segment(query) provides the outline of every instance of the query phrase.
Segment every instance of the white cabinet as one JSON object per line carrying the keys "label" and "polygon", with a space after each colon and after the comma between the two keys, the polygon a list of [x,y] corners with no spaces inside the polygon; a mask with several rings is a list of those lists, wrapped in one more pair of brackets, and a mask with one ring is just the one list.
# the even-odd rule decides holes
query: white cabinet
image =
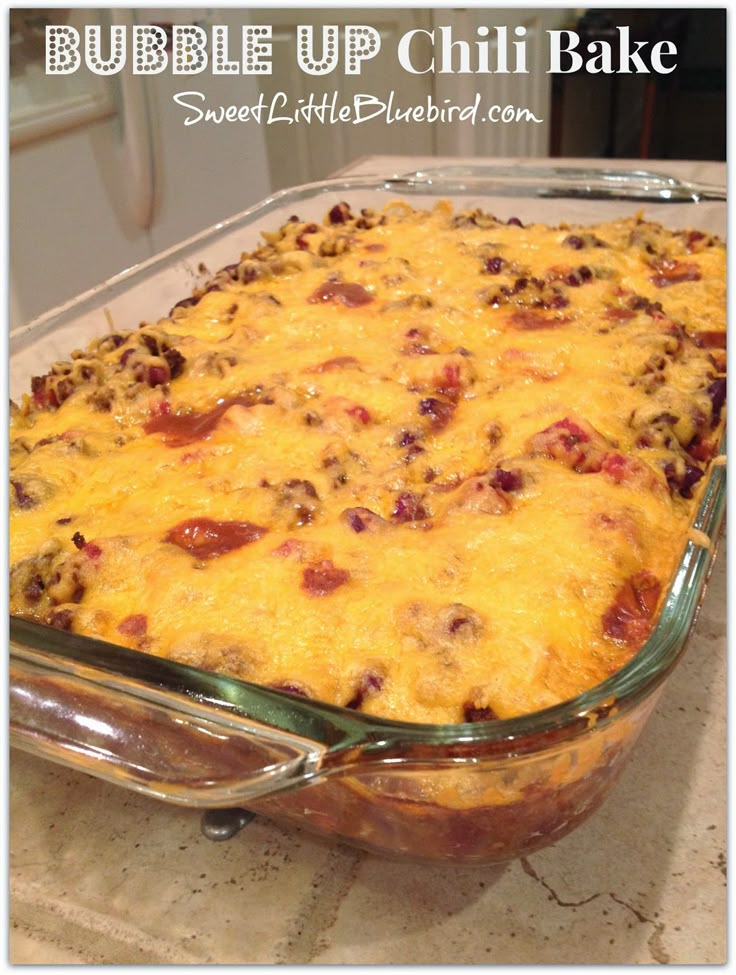
{"label": "white cabinet", "polygon": [[9,244],[12,327],[104,280],[113,274],[146,258],[152,252],[149,235],[130,220],[124,205],[123,188],[113,151],[117,143],[116,118],[87,125],[18,147],[11,151],[9,170]]}
{"label": "white cabinet", "polygon": [[[245,129],[231,125],[186,128],[171,102],[173,93],[192,83],[167,74],[136,80],[139,90],[125,90],[117,79],[98,79],[81,68],[74,86],[62,83],[55,88],[32,58],[15,58],[15,71],[11,70],[9,191],[10,321],[11,328],[267,196],[271,189],[263,131],[258,125]],[[204,72],[196,78],[196,87],[214,102],[249,102],[257,98],[256,82],[250,77],[218,78]],[[123,12],[141,22],[241,22],[238,10],[154,10],[149,8]],[[67,116],[71,128],[57,124],[58,113],[81,102],[91,106],[107,105],[106,111]],[[109,11],[73,11],[71,23],[81,29],[84,22],[101,23]],[[149,178],[152,205],[149,216],[141,221],[139,199]],[[13,138],[14,119],[16,135],[25,133],[36,138]],[[89,91],[79,87],[86,75]],[[50,11],[51,23],[59,22]],[[134,115],[130,115],[132,94]]]}

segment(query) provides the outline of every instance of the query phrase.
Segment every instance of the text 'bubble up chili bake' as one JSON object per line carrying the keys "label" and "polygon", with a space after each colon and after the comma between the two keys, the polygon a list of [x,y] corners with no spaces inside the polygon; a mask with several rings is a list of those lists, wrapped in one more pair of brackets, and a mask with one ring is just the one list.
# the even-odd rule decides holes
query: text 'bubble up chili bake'
{"label": "text 'bubble up chili bake'", "polygon": [[[502,221],[478,209],[460,211],[443,201],[426,211],[398,202],[354,213],[345,202],[332,207],[321,224],[293,218],[157,321],[115,322],[115,329],[32,380],[30,395],[11,407],[11,614],[377,718],[423,723],[493,722],[539,712],[596,686],[626,665],[649,638],[688,539],[695,505],[720,441],[725,399],[725,244],[715,236],[695,230],[672,231],[637,216],[583,227]],[[477,807],[457,794],[446,804]],[[359,841],[381,847],[368,831]]]}

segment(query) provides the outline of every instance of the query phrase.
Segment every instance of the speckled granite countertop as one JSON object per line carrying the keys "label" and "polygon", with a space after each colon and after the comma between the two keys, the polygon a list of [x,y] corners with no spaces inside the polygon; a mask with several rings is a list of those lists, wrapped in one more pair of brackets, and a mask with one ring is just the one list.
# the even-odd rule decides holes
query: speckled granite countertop
{"label": "speckled granite countertop", "polygon": [[[231,841],[216,844],[202,836],[199,813],[160,803],[19,752],[12,752],[10,771],[10,828],[9,961],[14,964],[530,964],[724,963],[726,958],[725,801],[726,755],[726,578],[724,545],[688,652],[672,676],[620,782],[598,813],[554,847],[500,867],[418,865],[387,861],[256,818]],[[724,165],[647,163],[649,167],[725,184]],[[355,171],[374,172],[387,160],[367,159]],[[417,163],[397,160],[396,171],[405,171]]]}

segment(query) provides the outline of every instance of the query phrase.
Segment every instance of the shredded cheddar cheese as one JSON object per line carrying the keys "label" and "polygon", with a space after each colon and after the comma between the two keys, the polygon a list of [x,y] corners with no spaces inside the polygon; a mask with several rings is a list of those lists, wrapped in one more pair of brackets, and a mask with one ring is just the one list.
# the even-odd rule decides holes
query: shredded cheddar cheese
{"label": "shredded cheddar cheese", "polygon": [[725,390],[725,247],[719,239],[694,231],[672,232],[638,217],[584,228],[505,223],[477,210],[454,214],[446,202],[425,213],[399,201],[378,212],[353,213],[340,203],[318,224],[293,219],[159,321],[108,334],[32,381],[32,392],[11,414],[11,611],[56,626],[244,679],[396,719],[437,722],[502,718],[542,709],[592,687],[621,667],[648,637],[686,541],[699,483],[716,450]]}
{"label": "shredded cheddar cheese", "polygon": [[707,549],[711,549],[711,541],[707,534],[700,530],[695,528],[690,528],[688,537],[694,544]]}

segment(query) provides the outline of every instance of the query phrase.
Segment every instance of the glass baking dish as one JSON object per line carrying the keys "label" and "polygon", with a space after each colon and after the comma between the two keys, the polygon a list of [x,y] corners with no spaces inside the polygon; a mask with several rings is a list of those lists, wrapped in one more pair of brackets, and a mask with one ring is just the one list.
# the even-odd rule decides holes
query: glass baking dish
{"label": "glass baking dish", "polygon": [[[704,483],[689,539],[652,636],[627,665],[603,683],[567,702],[523,717],[469,724],[431,725],[391,721],[272,690],[20,619],[10,619],[10,741],[17,747],[162,800],[207,809],[246,808],[385,855],[422,860],[493,862],[525,855],[565,835],[597,808],[614,784],[683,649],[701,604],[725,511],[725,458],[721,456]],[[11,396],[26,392],[32,374],[108,329],[110,322],[125,327],[145,316],[163,315],[212,272],[256,245],[261,230],[273,230],[294,213],[307,220],[320,218],[335,203],[347,199],[353,208],[375,207],[399,196],[421,208],[441,198],[525,221],[588,223],[640,212],[673,228],[696,226],[725,236],[726,208],[722,189],[682,183],[657,173],[555,168],[518,169],[459,166],[395,176],[334,179],[284,191],[35,320],[11,334]]]}

